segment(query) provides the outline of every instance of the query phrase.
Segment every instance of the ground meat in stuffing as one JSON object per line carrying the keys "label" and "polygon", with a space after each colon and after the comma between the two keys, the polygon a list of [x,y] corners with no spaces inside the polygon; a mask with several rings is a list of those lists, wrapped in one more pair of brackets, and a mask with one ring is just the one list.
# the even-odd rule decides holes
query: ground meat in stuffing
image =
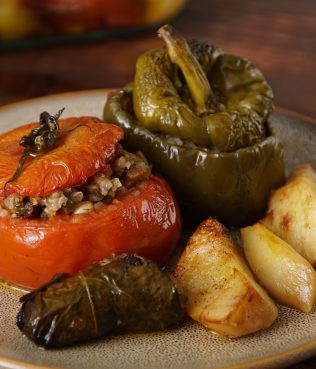
{"label": "ground meat in stuffing", "polygon": [[25,197],[15,194],[10,195],[0,202],[0,217],[6,216],[30,218],[38,217],[49,218],[61,213],[72,214],[80,214],[85,213],[100,207],[105,204],[110,204],[114,198],[122,194],[139,182],[147,179],[151,173],[151,168],[141,151],[134,154],[121,150],[116,158],[111,163],[111,171],[104,173],[98,173],[88,179],[86,184],[74,187],[67,188],[63,190],[55,191],[49,195],[44,197]]}

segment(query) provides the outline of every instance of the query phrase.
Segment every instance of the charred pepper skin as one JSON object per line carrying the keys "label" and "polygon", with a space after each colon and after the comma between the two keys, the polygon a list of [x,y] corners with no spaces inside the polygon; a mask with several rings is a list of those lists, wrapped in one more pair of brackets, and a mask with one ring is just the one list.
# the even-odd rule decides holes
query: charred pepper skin
{"label": "charred pepper skin", "polygon": [[184,308],[185,298],[169,274],[160,270],[156,264],[134,254],[122,254],[97,263],[73,276],[61,274],[42,287],[22,297],[23,304],[17,316],[17,326],[26,336],[40,346],[47,348],[59,348],[107,335],[111,335],[126,332],[140,332],[158,330],[162,330],[180,323],[184,316]]}
{"label": "charred pepper skin", "polygon": [[167,25],[161,28],[158,32],[165,40],[167,47],[149,51],[139,56],[136,66],[133,95],[133,106],[136,117],[143,126],[153,132],[159,132],[179,137],[204,147],[215,149],[221,152],[228,152],[257,143],[264,137],[263,125],[272,110],[273,96],[272,90],[259,70],[246,59],[225,53],[221,50],[204,42],[194,41],[188,43],[171,27]]}
{"label": "charred pepper skin", "polygon": [[123,89],[114,93],[107,101],[104,112],[104,119],[124,128],[126,145],[130,150],[141,149],[156,170],[170,183],[184,210],[200,220],[204,217],[210,215],[216,218],[226,225],[238,227],[253,223],[263,216],[267,205],[267,200],[272,189],[280,186],[284,181],[283,147],[275,135],[271,126],[267,123],[267,137],[253,145],[230,152],[219,153],[202,147],[196,147],[178,146],[169,142],[165,136],[154,133],[141,125],[135,116],[133,110],[133,93],[132,84]]}
{"label": "charred pepper skin", "polygon": [[[273,106],[273,92],[260,71],[246,59],[225,53],[221,50],[204,42],[194,41],[187,43],[171,26],[167,25],[159,29],[158,33],[164,40],[167,47],[148,51],[137,59],[134,82],[109,97],[104,107],[104,120],[118,125],[124,129],[126,143],[130,150],[142,150],[154,167],[172,186],[184,209],[198,217],[213,216],[228,226],[244,226],[253,223],[263,215],[266,209],[267,200],[271,190],[281,185],[284,179],[283,149],[268,121]],[[179,137],[184,145],[175,143]]]}

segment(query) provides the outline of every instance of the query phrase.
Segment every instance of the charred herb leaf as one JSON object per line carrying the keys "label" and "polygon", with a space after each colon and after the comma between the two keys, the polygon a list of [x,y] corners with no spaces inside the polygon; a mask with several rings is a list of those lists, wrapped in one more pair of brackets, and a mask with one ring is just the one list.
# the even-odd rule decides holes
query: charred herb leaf
{"label": "charred herb leaf", "polygon": [[179,324],[183,317],[183,297],[174,282],[166,272],[161,271],[157,265],[138,256],[123,254],[123,255],[110,258],[95,264],[74,276],[59,278],[38,290],[26,295],[20,299],[23,303],[17,318],[17,324],[19,328],[26,336],[37,344],[46,348],[61,347],[103,336],[120,333],[127,331],[144,331],[161,330],[173,325]]}
{"label": "charred herb leaf", "polygon": [[27,135],[22,137],[19,143],[24,149],[23,153],[20,160],[19,164],[14,174],[6,184],[14,181],[21,173],[26,160],[30,156],[36,156],[47,152],[53,149],[57,144],[61,133],[59,127],[58,120],[65,108],[61,108],[55,116],[51,115],[46,111],[41,113],[40,116],[39,123],[40,125],[34,129]]}
{"label": "charred herb leaf", "polygon": [[29,155],[35,155],[46,152],[50,150],[56,146],[58,139],[60,135],[60,130],[58,120],[65,108],[59,110],[57,114],[53,116],[45,111],[40,114],[40,126],[32,130],[27,136],[23,136],[20,141],[20,145],[24,147],[28,151]]}

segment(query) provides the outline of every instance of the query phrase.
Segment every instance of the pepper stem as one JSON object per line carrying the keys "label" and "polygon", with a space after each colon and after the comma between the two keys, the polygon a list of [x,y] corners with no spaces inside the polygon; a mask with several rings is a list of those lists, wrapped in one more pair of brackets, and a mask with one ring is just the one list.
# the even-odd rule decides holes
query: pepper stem
{"label": "pepper stem", "polygon": [[201,114],[207,113],[210,109],[209,105],[212,100],[214,101],[214,95],[208,80],[200,64],[191,51],[187,42],[172,26],[167,24],[161,27],[158,31],[158,36],[162,38],[166,44],[169,56],[172,62],[178,65],[180,68],[188,85],[192,97],[195,103],[198,113]]}

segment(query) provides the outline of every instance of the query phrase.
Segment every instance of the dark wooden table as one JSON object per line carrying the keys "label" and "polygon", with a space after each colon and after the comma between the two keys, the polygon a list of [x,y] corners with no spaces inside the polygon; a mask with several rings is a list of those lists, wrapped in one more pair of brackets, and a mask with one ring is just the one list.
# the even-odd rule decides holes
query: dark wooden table
{"label": "dark wooden table", "polygon": [[[191,0],[186,8],[172,23],[186,36],[211,41],[228,51],[246,56],[260,67],[274,88],[276,105],[316,118],[316,4],[315,0],[267,0],[263,1],[245,0]],[[122,86],[133,77],[135,61],[139,53],[162,44],[153,31],[148,33],[129,37],[111,38],[101,42],[70,45],[62,45],[49,48],[0,53],[0,105],[33,97],[66,91]]]}
{"label": "dark wooden table", "polygon": [[[191,0],[184,11],[172,22],[186,37],[208,40],[228,51],[247,57],[260,67],[273,87],[275,94],[275,104],[308,116],[316,118],[316,0],[267,0],[263,1],[247,0]],[[161,42],[153,31],[132,36],[114,37],[99,42],[56,46],[47,48],[12,51],[0,54],[0,105],[25,99],[59,92],[122,86],[133,78],[135,60],[139,54],[148,49],[159,46]],[[316,358],[288,367],[292,369],[316,369]]]}

